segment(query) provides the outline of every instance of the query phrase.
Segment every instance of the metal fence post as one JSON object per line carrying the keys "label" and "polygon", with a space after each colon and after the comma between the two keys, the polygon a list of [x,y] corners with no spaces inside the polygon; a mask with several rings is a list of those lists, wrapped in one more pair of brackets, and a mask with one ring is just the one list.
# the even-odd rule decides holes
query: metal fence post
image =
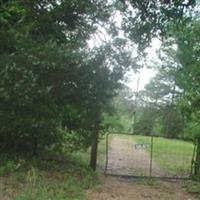
{"label": "metal fence post", "polygon": [[194,173],[195,176],[200,176],[200,137],[197,138],[196,154],[195,164]]}
{"label": "metal fence post", "polygon": [[109,133],[107,133],[106,138],[106,163],[104,173],[106,176],[107,174],[106,171],[107,173],[108,159],[108,145]]}
{"label": "metal fence post", "polygon": [[151,178],[152,175],[152,167],[153,153],[153,136],[151,136],[151,145],[150,158],[150,169],[149,174]]}

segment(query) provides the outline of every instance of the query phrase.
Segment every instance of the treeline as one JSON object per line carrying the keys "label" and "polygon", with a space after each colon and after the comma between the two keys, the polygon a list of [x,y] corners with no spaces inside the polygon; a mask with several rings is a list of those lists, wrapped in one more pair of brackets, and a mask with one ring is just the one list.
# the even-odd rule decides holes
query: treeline
{"label": "treeline", "polygon": [[137,124],[138,130],[140,133],[140,128],[142,124],[146,120],[147,133],[150,134],[151,130],[156,134],[162,134],[170,138],[183,138],[187,139],[196,138],[200,136],[199,112],[200,108],[199,89],[200,83],[199,74],[200,70],[198,66],[199,60],[199,50],[200,38],[198,35],[200,32],[200,22],[198,18],[193,20],[193,24],[182,24],[181,31],[171,29],[171,37],[163,41],[163,44],[160,50],[160,59],[162,63],[155,66],[158,70],[157,74],[144,89],[146,90],[140,93],[141,101],[145,102],[144,99],[147,99],[147,103],[145,107],[143,107],[144,111]]}
{"label": "treeline", "polygon": [[[0,19],[1,27],[0,36],[1,40],[0,59],[1,70],[0,91],[0,119],[1,123],[0,130],[1,152],[31,152],[35,155],[42,151],[50,148],[59,151],[65,150],[69,152],[86,148],[91,145],[93,132],[99,122],[101,113],[109,99],[112,98],[114,89],[118,87],[118,80],[122,77],[123,70],[126,66],[123,63],[123,56],[119,67],[117,60],[111,54],[120,53],[115,51],[110,44],[104,44],[98,48],[89,49],[87,45],[87,41],[97,28],[98,23],[105,23],[109,18],[109,7],[102,2],[94,3],[87,1],[78,2],[74,1],[65,1],[61,2],[47,1],[7,1],[1,3],[1,15]],[[109,68],[108,60],[111,58],[115,65],[112,71]],[[99,11],[100,7],[104,8],[99,15]]]}
{"label": "treeline", "polygon": [[[198,17],[194,19],[192,24],[182,23],[179,31],[172,27],[169,30],[170,37],[163,39],[159,54],[160,61],[157,63],[154,62],[152,67],[158,72],[145,87],[144,90],[137,92],[132,91],[125,86],[122,91],[119,91],[119,95],[113,103],[116,109],[116,113],[115,117],[111,117],[112,124],[117,130],[117,126],[122,129],[119,131],[132,132],[135,134],[164,136],[170,138],[195,139],[200,136],[200,112],[199,114],[200,107],[199,90],[200,86],[199,49],[200,39],[199,35],[200,31],[200,21]],[[134,113],[136,113],[135,120],[134,119]],[[123,121],[126,117],[127,122]]]}
{"label": "treeline", "polygon": [[[97,147],[99,132],[104,128],[102,124],[102,113],[108,112],[109,102],[115,94],[116,89],[120,87],[120,82],[125,71],[131,68],[136,69],[138,66],[133,58],[131,49],[127,47],[127,42],[135,42],[140,51],[150,44],[152,37],[165,35],[168,22],[175,24],[183,18],[185,9],[189,10],[196,2],[192,1],[183,3],[175,1],[170,2],[144,1],[92,1],[62,0],[58,1],[42,0],[19,1],[15,0],[2,0],[0,4],[0,123],[0,151],[8,153],[27,152],[37,155],[43,150],[65,151],[69,152],[92,147],[91,160],[91,166],[95,169]],[[99,28],[104,26],[110,39],[106,39],[92,49],[88,47],[88,40],[95,35],[99,35]],[[119,27],[113,18],[115,12],[119,12],[123,21]],[[123,31],[126,37],[120,37],[119,31]],[[132,14],[133,10],[137,15]]]}

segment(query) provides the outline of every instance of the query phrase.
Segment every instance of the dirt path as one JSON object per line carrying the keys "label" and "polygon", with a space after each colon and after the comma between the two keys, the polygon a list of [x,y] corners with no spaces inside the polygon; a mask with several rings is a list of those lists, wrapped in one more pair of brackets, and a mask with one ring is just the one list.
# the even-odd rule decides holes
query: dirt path
{"label": "dirt path", "polygon": [[[108,176],[107,177],[100,175],[102,184],[97,189],[88,190],[87,195],[87,200],[196,200],[191,195],[187,193],[183,186],[182,182],[168,182],[159,180],[141,179],[129,179],[119,178]],[[131,138],[124,137],[113,137],[110,142],[109,148],[109,152],[108,173],[112,174],[135,175],[149,175],[149,170],[150,156],[149,152],[143,149],[135,149],[136,142]],[[164,173],[153,162],[153,167],[157,174]],[[102,172],[99,173],[103,174]]]}
{"label": "dirt path", "polygon": [[[110,174],[124,175],[145,176],[149,176],[150,172],[150,153],[146,150],[143,148],[138,147],[140,148],[135,147],[136,143],[133,139],[133,137],[131,136],[121,137],[117,136],[112,138],[111,139],[109,147],[108,162],[107,173]],[[155,163],[152,163],[152,167],[154,175],[155,176],[162,176],[163,173]],[[149,141],[147,141],[147,145]]]}
{"label": "dirt path", "polygon": [[89,190],[87,193],[87,200],[195,200],[195,199],[185,191],[180,182],[169,182],[157,181],[139,180],[125,180],[117,178],[109,177],[103,177],[102,180],[103,184],[101,187],[97,188],[94,190]]}

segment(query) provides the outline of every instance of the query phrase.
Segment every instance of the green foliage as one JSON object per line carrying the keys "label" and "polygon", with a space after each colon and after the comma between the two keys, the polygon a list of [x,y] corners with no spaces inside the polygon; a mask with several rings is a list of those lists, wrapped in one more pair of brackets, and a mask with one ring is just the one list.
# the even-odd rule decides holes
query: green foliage
{"label": "green foliage", "polygon": [[120,117],[120,115],[116,113],[116,116],[115,114],[111,115],[105,114],[103,116],[103,120],[102,125],[106,131],[113,132],[111,131],[118,132],[130,132],[131,127],[132,123],[131,118],[130,118],[123,113],[122,112]]}
{"label": "green foliage", "polygon": [[[70,158],[65,158],[59,159],[57,157],[47,160],[33,159],[35,160],[29,159],[24,161],[22,165],[18,166],[18,170],[13,170],[13,167],[9,167],[9,174],[8,172],[1,174],[3,183],[3,187],[0,188],[0,191],[3,198],[7,198],[9,197],[13,199],[19,200],[26,199],[24,200],[38,199],[36,200],[61,199],[72,199],[76,200],[78,199],[82,200],[86,198],[85,196],[85,192],[88,188],[93,187],[99,183],[99,182],[94,172],[87,166],[87,162],[84,157],[82,162],[82,156],[78,155]],[[11,162],[8,156],[6,162],[2,166],[6,167],[11,166]],[[21,163],[23,162],[15,158],[15,161],[12,161],[12,166],[19,165],[16,163]]]}
{"label": "green foliage", "polygon": [[[177,28],[186,11],[188,14],[190,9],[195,6],[196,1],[194,0],[185,2],[181,1],[174,0],[170,1],[128,1],[128,3],[124,5],[123,9],[129,12],[125,12],[123,24],[123,28],[126,30],[128,37],[136,43],[139,43],[139,50],[143,49],[150,44],[152,38],[161,36],[162,37],[168,35],[169,25],[172,24]],[[185,19],[186,23],[190,15],[187,15],[187,19]],[[131,7],[133,9],[127,9]]]}
{"label": "green foliage", "polygon": [[181,104],[182,108],[186,114],[188,121],[186,132],[190,133],[194,136],[197,136],[199,128],[199,110],[200,106],[199,101],[199,49],[200,36],[199,38],[200,28],[200,23],[198,19],[194,19],[192,24],[183,26],[183,30],[175,34],[176,41],[178,46],[177,53],[177,57],[182,66],[180,72],[177,76],[177,81],[180,87],[184,90],[183,103]]}
{"label": "green foliage", "polygon": [[[105,64],[105,57],[108,47],[99,49],[89,50],[85,49],[87,40],[94,31],[96,22],[91,25],[91,21],[99,20],[104,21],[108,16],[108,7],[103,2],[93,3],[89,1],[80,3],[75,6],[74,1],[63,1],[60,5],[58,2],[46,1],[36,1],[24,2],[12,1],[14,2],[2,3],[0,23],[1,28],[0,37],[9,36],[6,40],[1,40],[0,64],[1,68],[0,73],[1,77],[0,86],[0,118],[2,125],[0,129],[1,151],[22,151],[26,150],[31,151],[36,154],[38,150],[42,150],[52,145],[56,146],[63,141],[71,142],[69,152],[73,144],[75,150],[76,149],[89,146],[94,117],[91,116],[91,112],[95,109],[103,109],[103,105],[112,97],[112,90],[118,85],[117,81],[121,76],[120,71],[112,73]],[[103,7],[106,9],[101,11],[101,16],[98,12],[98,7]],[[72,135],[76,136],[73,142]],[[92,102],[96,104],[91,108]],[[13,19],[13,15],[18,17]],[[102,82],[102,85],[97,83]]]}
{"label": "green foliage", "polygon": [[7,174],[8,174],[15,171],[19,168],[19,164],[16,164],[16,163],[12,161],[8,161],[6,164],[1,166],[0,169],[0,176]]}
{"label": "green foliage", "polygon": [[194,195],[195,197],[195,198],[199,199],[200,197],[200,183],[196,181],[191,181],[188,183],[189,182],[185,182],[184,181],[183,186],[187,192]]}
{"label": "green foliage", "polygon": [[109,130],[110,129],[114,131],[118,130],[121,131],[123,130],[123,127],[118,116],[112,116],[105,114],[104,115],[104,119],[102,124],[104,128]]}
{"label": "green foliage", "polygon": [[[193,155],[194,145],[192,142],[188,142],[180,140],[173,139],[169,139],[158,137],[154,137],[153,142],[153,162],[154,162],[158,165],[160,169],[164,170],[167,174],[171,174],[173,176],[178,175],[176,174],[183,175],[188,175],[190,174],[192,158]],[[150,142],[150,138],[145,136],[136,136],[135,138],[137,142],[146,143],[146,142]]]}
{"label": "green foliage", "polygon": [[147,135],[147,136],[152,134],[154,129],[155,121],[157,117],[157,109],[152,106],[149,105],[141,106],[139,104],[136,113],[136,118],[134,128],[134,133],[136,134],[143,135]]}
{"label": "green foliage", "polygon": [[115,96],[112,100],[109,105],[109,108],[106,113],[104,113],[102,117],[103,119],[102,123],[102,127],[107,131],[113,132],[111,131],[118,132],[131,132],[133,124],[133,101],[132,96],[133,98],[133,92],[127,86],[123,85],[121,85],[121,87],[116,91],[116,95]]}
{"label": "green foliage", "polygon": [[166,137],[173,138],[183,138],[183,133],[184,129],[183,124],[183,120],[180,112],[178,108],[167,106],[164,110],[162,116],[162,132]]}
{"label": "green foliage", "polygon": [[[130,2],[129,8],[126,4],[118,4],[114,1],[90,0],[83,1],[71,0],[55,1],[47,0],[13,1],[0,1],[0,119],[1,123],[0,132],[0,150],[6,152],[31,152],[35,155],[47,149],[71,152],[88,148],[95,140],[94,130],[100,127],[102,113],[107,112],[109,102],[115,94],[115,90],[121,86],[120,81],[127,69],[137,68],[136,61],[132,59],[132,53],[127,46],[127,40],[119,36],[119,29],[124,30],[124,34],[137,41],[139,47],[148,45],[151,38],[155,36],[158,31],[162,32],[168,21],[174,18],[181,18],[185,6],[189,7],[195,3],[191,2],[184,6],[181,2],[174,1],[170,5],[152,1],[145,3],[140,1]],[[92,49],[88,49],[88,40],[98,32],[100,27],[104,27],[112,39]],[[117,27],[112,18],[114,11],[120,11],[123,19],[121,27]],[[127,106],[126,113],[122,118],[122,124],[128,122]],[[137,14],[132,16],[131,5]]]}
{"label": "green foliage", "polygon": [[[172,36],[164,41],[164,49],[162,49],[164,53],[162,59],[170,61],[171,65],[175,70],[171,70],[173,73],[173,79],[176,85],[177,90],[175,94],[175,106],[169,113],[172,120],[172,132],[174,129],[179,127],[180,129],[175,132],[185,132],[184,137],[188,138],[192,138],[197,137],[199,128],[199,93],[199,83],[198,79],[199,69],[198,65],[199,61],[199,52],[198,48],[199,42],[199,21],[194,12],[194,18],[186,23],[180,23],[181,29],[178,30],[175,28],[168,29],[171,35]],[[182,129],[181,125],[182,123]]]}
{"label": "green foliage", "polygon": [[160,59],[162,60],[162,64],[157,63],[155,67],[158,71],[156,75],[145,87],[144,91],[139,92],[139,98],[142,103],[138,106],[142,108],[138,109],[141,113],[138,118],[138,121],[136,125],[139,132],[144,133],[148,135],[152,132],[155,134],[165,136],[171,138],[176,138],[183,137],[184,127],[185,114],[182,109],[180,105],[181,99],[183,94],[183,90],[178,87],[176,76],[180,69],[180,65],[177,61],[176,54],[176,50],[171,46],[167,46],[167,48],[163,45],[160,51]]}
{"label": "green foliage", "polygon": [[200,133],[199,134],[200,129],[200,125],[198,121],[196,120],[198,119],[191,119],[186,125],[185,132],[185,136],[186,138],[190,138],[193,139],[198,137]]}

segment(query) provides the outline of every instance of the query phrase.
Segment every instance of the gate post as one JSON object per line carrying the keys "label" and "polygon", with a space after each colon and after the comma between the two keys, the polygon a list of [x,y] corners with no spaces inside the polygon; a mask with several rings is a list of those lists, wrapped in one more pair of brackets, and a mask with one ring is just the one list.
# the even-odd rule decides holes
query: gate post
{"label": "gate post", "polygon": [[196,156],[195,160],[194,173],[195,176],[200,176],[200,137],[197,138],[196,151]]}
{"label": "gate post", "polygon": [[150,169],[149,174],[151,178],[152,175],[152,167],[153,153],[153,136],[151,136],[151,146],[150,159]]}
{"label": "gate post", "polygon": [[106,162],[105,166],[104,175],[107,175],[108,159],[108,147],[109,149],[108,145],[109,133],[107,133],[106,138]]}

